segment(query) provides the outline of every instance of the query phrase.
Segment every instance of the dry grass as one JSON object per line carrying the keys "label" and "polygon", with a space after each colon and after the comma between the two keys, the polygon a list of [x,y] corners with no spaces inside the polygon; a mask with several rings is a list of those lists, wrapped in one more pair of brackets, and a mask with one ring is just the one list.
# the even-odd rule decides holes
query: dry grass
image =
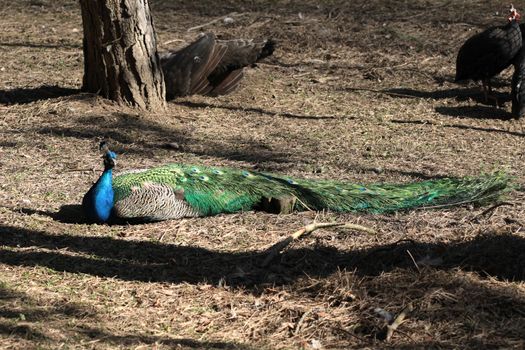
{"label": "dry grass", "polygon": [[[287,349],[411,348],[523,348],[525,336],[525,248],[523,192],[511,193],[508,204],[483,214],[484,208],[466,207],[440,211],[419,211],[380,216],[306,212],[280,216],[261,213],[246,213],[144,225],[122,226],[89,225],[55,214],[77,204],[102,167],[96,148],[98,139],[109,138],[119,155],[121,168],[145,167],[170,162],[199,163],[261,169],[298,176],[333,178],[364,182],[406,182],[446,175],[468,175],[503,168],[524,184],[524,120],[509,120],[510,102],[500,109],[481,103],[478,87],[453,85],[455,54],[461,42],[477,30],[502,21],[494,12],[506,10],[499,1],[441,1],[251,1],[192,2],[151,0],[161,49],[195,38],[186,29],[232,12],[241,13],[233,24],[216,23],[207,28],[225,37],[275,37],[281,45],[273,58],[248,71],[241,89],[228,97],[210,98],[196,96],[175,101],[164,115],[146,115],[79,92],[82,71],[81,22],[77,1],[32,0],[28,1],[1,1],[0,67],[0,349],[153,348]],[[349,221],[375,228],[377,235],[322,229],[294,244],[269,267],[262,267],[264,250],[300,227],[313,221]],[[388,342],[384,341],[386,322],[374,309],[395,315],[411,304],[414,309]],[[500,98],[508,100],[508,71],[497,81]]]}

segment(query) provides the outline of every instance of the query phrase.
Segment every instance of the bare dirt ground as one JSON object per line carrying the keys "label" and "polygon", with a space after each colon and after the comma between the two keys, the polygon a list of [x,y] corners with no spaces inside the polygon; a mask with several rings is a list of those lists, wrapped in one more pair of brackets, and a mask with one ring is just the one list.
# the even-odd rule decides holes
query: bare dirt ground
{"label": "bare dirt ground", "polygon": [[[236,1],[151,1],[161,50],[185,44],[198,34],[187,29],[230,13],[234,23],[217,22],[204,28],[224,37],[273,37],[280,43],[275,55],[246,73],[241,89],[229,96],[213,98],[195,96],[174,101],[163,115],[152,115],[117,106],[105,100],[78,92],[82,79],[81,20],[78,2],[61,0],[0,1],[0,349],[153,349],[184,348],[248,349],[445,348],[525,348],[525,209],[521,187],[509,195],[508,204],[490,209],[470,207],[380,215],[313,213],[278,215],[255,212],[133,226],[90,225],[56,215],[62,206],[77,205],[102,168],[97,143],[108,138],[118,153],[120,170],[177,162],[250,168],[312,178],[344,179],[359,182],[406,182],[442,176],[474,175],[502,168],[524,184],[525,120],[509,120],[509,70],[496,80],[496,91],[505,104],[501,109],[483,103],[478,85],[453,85],[457,49],[468,36],[491,25],[502,23],[507,4],[499,1]],[[265,249],[313,220],[361,223],[378,231],[376,235],[337,230],[320,230],[292,245],[268,267],[261,267]],[[375,309],[396,315],[410,305],[414,308],[388,342],[384,341],[386,321]]]}

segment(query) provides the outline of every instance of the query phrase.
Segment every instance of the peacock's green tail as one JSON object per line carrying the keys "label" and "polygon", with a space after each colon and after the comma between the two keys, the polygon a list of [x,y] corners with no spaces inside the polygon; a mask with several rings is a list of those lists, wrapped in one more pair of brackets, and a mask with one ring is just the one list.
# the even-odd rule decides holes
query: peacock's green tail
{"label": "peacock's green tail", "polygon": [[160,220],[188,216],[207,216],[222,213],[230,213],[257,208],[263,198],[276,198],[292,196],[297,199],[296,209],[322,210],[326,209],[339,212],[359,212],[382,213],[409,209],[419,207],[433,207],[450,206],[468,203],[483,203],[495,201],[508,189],[509,178],[504,173],[498,173],[476,177],[448,178],[403,184],[377,184],[361,185],[345,181],[294,179],[283,176],[235,169],[177,164],[173,164],[150,169],[133,171],[116,176],[113,181],[114,197],[114,216],[127,218],[138,217]]}

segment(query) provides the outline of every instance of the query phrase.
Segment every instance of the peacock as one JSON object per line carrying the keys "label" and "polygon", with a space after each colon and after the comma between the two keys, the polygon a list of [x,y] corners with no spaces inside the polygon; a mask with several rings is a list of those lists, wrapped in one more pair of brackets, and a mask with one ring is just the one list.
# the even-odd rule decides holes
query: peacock
{"label": "peacock", "polygon": [[238,169],[180,164],[170,164],[153,168],[127,171],[113,178],[112,172],[116,162],[116,154],[108,149],[107,144],[102,143],[104,170],[99,179],[84,196],[82,203],[83,210],[90,220],[97,223],[125,221],[157,221],[187,217],[200,217],[226,213],[232,213],[264,208],[264,204],[274,199],[286,201],[287,198],[293,198],[293,209],[298,210],[329,210],[337,212],[355,212],[384,213],[426,207],[445,207],[469,203],[486,203],[495,201],[509,189],[509,179],[504,173],[498,173],[478,177],[448,178],[403,184],[379,184],[361,185],[344,181],[295,179],[285,176]]}
{"label": "peacock", "polygon": [[485,101],[488,101],[489,96],[497,101],[496,97],[491,95],[492,94],[490,79],[498,74],[512,64],[514,58],[521,48],[522,44],[522,35],[518,22],[521,16],[511,4],[507,24],[503,26],[497,26],[489,28],[484,31],[469,38],[461,47],[457,56],[455,82],[471,79],[477,81],[481,80]]}
{"label": "peacock", "polygon": [[189,45],[178,51],[170,51],[159,54],[166,86],[166,99],[170,100],[178,96],[197,94],[214,96],[228,94],[236,89],[243,76],[243,68],[254,64],[260,60],[273,54],[276,44],[272,39],[258,41],[241,39],[225,40],[218,40],[213,33],[206,33]]}

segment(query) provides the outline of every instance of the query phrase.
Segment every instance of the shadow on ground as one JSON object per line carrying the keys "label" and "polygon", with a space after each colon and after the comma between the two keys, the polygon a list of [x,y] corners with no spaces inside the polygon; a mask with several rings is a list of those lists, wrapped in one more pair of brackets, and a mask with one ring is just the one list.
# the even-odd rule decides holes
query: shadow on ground
{"label": "shadow on ground", "polygon": [[488,127],[487,128],[470,125],[458,124],[438,124],[433,122],[429,120],[405,120],[393,119],[389,122],[399,124],[413,124],[422,125],[435,126],[447,128],[453,128],[479,131],[491,133],[501,133],[521,137],[525,137],[525,133]]}
{"label": "shadow on ground", "polygon": [[4,207],[5,208],[22,213],[28,215],[38,215],[47,216],[58,222],[69,224],[91,224],[85,216],[81,205],[62,205],[58,212],[53,212],[35,209],[26,208],[22,208]]}
{"label": "shadow on ground", "polygon": [[[15,291],[0,283],[0,337],[4,336],[12,338],[24,339],[34,343],[58,346],[55,339],[46,334],[46,330],[60,327],[64,332],[64,320],[73,325],[89,321],[95,324],[99,323],[99,318],[95,311],[87,304],[83,305],[62,300],[58,302],[54,300],[48,304],[42,297],[37,299],[23,292]],[[118,346],[135,347],[146,344],[153,346],[158,345],[170,346],[174,348],[211,349],[232,349],[247,350],[252,348],[240,344],[221,342],[211,342],[182,338],[172,338],[142,334],[113,334],[100,328],[94,328],[83,325],[66,327],[69,334],[73,330],[75,338],[80,337],[84,341],[93,341]]]}
{"label": "shadow on ground", "polygon": [[281,116],[285,118],[297,119],[301,119],[306,120],[306,119],[315,120],[338,119],[355,119],[355,117],[345,116],[340,116],[330,115],[326,116],[306,115],[294,114],[286,112],[274,112],[265,110],[261,108],[247,107],[230,106],[226,105],[220,105],[204,103],[199,103],[186,101],[173,102],[178,105],[194,108],[211,108],[224,109],[233,111],[250,112],[265,115],[272,116]]}
{"label": "shadow on ground", "polygon": [[[412,98],[433,99],[435,100],[453,98],[459,101],[465,101],[471,99],[479,104],[475,106],[441,107],[437,107],[436,112],[445,115],[457,117],[483,119],[498,119],[505,120],[512,119],[513,115],[502,109],[495,106],[494,100],[486,101],[479,89],[471,88],[456,88],[445,90],[427,91],[404,88],[397,88],[382,90],[367,89],[361,88],[346,87],[341,90],[347,91],[359,91],[370,92],[387,95],[396,98]],[[508,93],[498,93],[495,94],[499,104],[503,106],[507,102],[512,99]]]}
{"label": "shadow on ground", "polygon": [[[69,125],[36,127],[31,131],[45,135],[59,135],[63,137],[71,137],[79,139],[96,140],[104,139],[109,141],[110,146],[117,154],[128,153],[140,154],[146,156],[153,156],[160,150],[189,153],[199,156],[208,156],[231,160],[252,162],[260,164],[265,162],[286,163],[294,163],[293,159],[284,151],[272,149],[265,144],[254,140],[248,136],[243,137],[237,136],[230,138],[222,137],[214,139],[204,139],[193,136],[190,127],[173,128],[132,114],[118,112],[110,115],[93,115],[79,118]],[[270,167],[265,170],[272,170]]]}
{"label": "shadow on ground", "polygon": [[74,319],[90,317],[96,317],[96,314],[82,305],[63,301],[62,303],[47,305],[42,303],[25,293],[12,290],[0,281],[0,335],[6,335],[20,337],[30,340],[37,341],[42,341],[51,340],[36,325],[41,322],[45,322],[50,319],[66,317]]}
{"label": "shadow on ground", "polygon": [[484,119],[490,119],[509,120],[515,118],[512,114],[500,108],[478,105],[476,106],[469,106],[447,107],[449,106],[436,107],[435,110],[440,114],[455,117],[463,118]]}
{"label": "shadow on ground", "polygon": [[76,89],[44,85],[36,88],[17,88],[9,90],[0,90],[0,104],[10,105],[15,104],[25,104],[37,101],[72,95],[80,93],[80,90]]}
{"label": "shadow on ground", "polygon": [[[481,104],[494,104],[494,101],[486,102],[483,94],[481,88],[476,88],[467,87],[463,88],[455,88],[442,90],[428,91],[405,88],[396,88],[381,90],[380,91],[386,94],[389,94],[394,97],[407,98],[421,98],[438,100],[441,99],[454,98],[458,101],[464,101],[471,99]],[[494,92],[494,95],[500,104],[511,101],[511,97],[508,93]]]}
{"label": "shadow on ground", "polygon": [[[261,251],[241,252],[219,252],[193,246],[182,246],[141,241],[130,241],[108,237],[99,237],[63,235],[50,235],[45,232],[0,225],[0,245],[13,248],[38,247],[24,250],[3,249],[0,255],[0,262],[9,265],[34,266],[44,266],[54,270],[89,274],[102,277],[114,277],[124,280],[149,281],[179,283],[183,282],[192,283],[227,281],[229,285],[248,287],[285,284],[301,276],[325,277],[339,270],[355,271],[358,276],[376,276],[397,268],[413,268],[413,262],[407,253],[408,249],[416,260],[428,257],[439,259],[439,268],[447,269],[459,267],[506,280],[525,281],[525,238],[509,235],[486,235],[467,242],[454,242],[446,244],[406,241],[353,251],[342,251],[326,246],[290,249],[273,263],[265,267],[261,266],[267,254]],[[85,254],[90,256],[70,255],[61,250]]]}
{"label": "shadow on ground", "polygon": [[[508,120],[513,118],[512,114],[502,109],[495,106],[493,100],[487,102],[479,89],[473,88],[455,88],[446,90],[428,91],[424,91],[405,88],[394,88],[380,91],[393,97],[404,98],[419,98],[439,100],[440,99],[454,98],[458,101],[465,101],[472,98],[479,105],[471,106],[458,106],[450,107],[448,106],[436,107],[435,111],[443,115],[456,117],[482,119],[493,119]],[[496,92],[495,95],[500,105],[503,105],[511,100],[510,94]]]}
{"label": "shadow on ground", "polygon": [[[330,297],[331,303],[356,303],[366,308],[384,305],[413,303],[419,308],[412,317],[431,324],[444,319],[462,326],[465,317],[470,317],[482,328],[492,331],[492,337],[462,340],[464,344],[477,348],[481,344],[504,345],[510,339],[519,339],[525,300],[514,292],[493,284],[492,277],[502,280],[525,281],[525,239],[516,235],[499,233],[483,235],[466,242],[430,243],[407,240],[355,250],[342,250],[318,244],[310,248],[290,248],[267,265],[262,264],[268,255],[268,251],[223,252],[196,247],[105,237],[79,236],[64,234],[53,235],[43,232],[0,224],[0,263],[9,266],[44,267],[56,271],[131,281],[222,285],[256,295],[281,287],[289,293],[313,299]],[[96,324],[96,315],[76,305],[59,305],[45,311],[33,311],[27,306],[23,311],[33,323],[20,325],[16,320],[20,315],[20,309],[5,307],[7,298],[20,298],[24,305],[32,305],[27,296],[10,293],[0,288],[0,302],[4,300],[0,320],[0,334],[8,334],[34,341],[47,342],[46,334],[39,331],[38,325],[42,322],[50,322],[59,315],[65,315],[69,318],[82,318],[84,325],[74,328],[75,336],[123,346],[158,343],[180,347],[203,348],[248,349],[238,344],[157,337],[144,334],[112,334],[91,324]],[[343,339],[363,345],[377,344],[384,329],[376,316],[364,313],[360,318],[359,324],[342,334]],[[422,341],[411,348],[445,346],[438,340]],[[477,278],[458,272],[458,269],[473,271],[482,276],[491,276],[485,284]],[[504,318],[517,322],[510,331],[503,331],[498,322],[504,322]],[[366,289],[366,295],[356,301],[354,295],[347,301],[349,291],[359,293]],[[489,304],[499,309],[495,314],[486,311]]]}
{"label": "shadow on ground", "polygon": [[26,41],[21,42],[0,42],[0,46],[21,48],[20,47],[30,48],[47,49],[82,49],[82,45],[73,43],[58,42],[56,43],[34,43]]}

